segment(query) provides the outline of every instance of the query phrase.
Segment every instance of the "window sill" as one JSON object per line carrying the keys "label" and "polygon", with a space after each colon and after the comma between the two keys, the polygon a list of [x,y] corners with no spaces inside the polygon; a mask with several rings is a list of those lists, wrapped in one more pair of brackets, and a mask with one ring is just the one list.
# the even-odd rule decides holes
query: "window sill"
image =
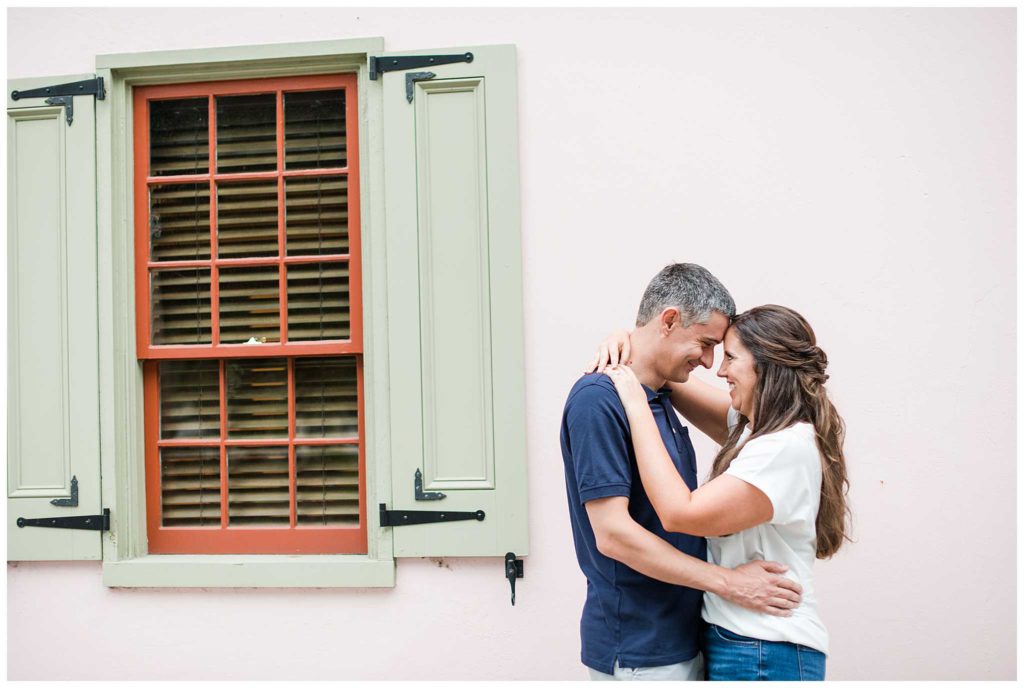
{"label": "window sill", "polygon": [[103,585],[110,587],[251,587],[290,588],[395,587],[395,565],[393,560],[376,560],[363,555],[148,555],[139,558],[103,564]]}

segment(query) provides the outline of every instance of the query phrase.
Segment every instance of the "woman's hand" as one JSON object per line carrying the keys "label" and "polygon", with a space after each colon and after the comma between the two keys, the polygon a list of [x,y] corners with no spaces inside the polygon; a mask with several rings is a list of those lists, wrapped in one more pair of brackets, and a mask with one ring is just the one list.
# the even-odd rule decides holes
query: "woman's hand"
{"label": "woman's hand", "polygon": [[585,368],[584,373],[598,372],[602,373],[609,364],[613,366],[621,363],[629,363],[630,349],[630,332],[625,330],[613,331],[600,346],[589,366]]}
{"label": "woman's hand", "polygon": [[611,378],[626,410],[648,408],[647,394],[633,371],[625,365],[611,365],[605,370],[604,374]]}

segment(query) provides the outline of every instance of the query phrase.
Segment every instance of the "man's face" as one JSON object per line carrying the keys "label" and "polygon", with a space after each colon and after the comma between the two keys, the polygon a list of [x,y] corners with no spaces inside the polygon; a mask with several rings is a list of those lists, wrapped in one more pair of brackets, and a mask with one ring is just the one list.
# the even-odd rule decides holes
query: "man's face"
{"label": "man's face", "polygon": [[661,325],[663,337],[663,355],[659,357],[664,365],[660,373],[668,380],[675,382],[685,382],[693,370],[699,365],[710,369],[714,361],[714,348],[722,342],[729,324],[727,316],[714,310],[707,323],[695,323],[688,327],[682,327],[682,321],[676,309],[667,309],[662,315]]}

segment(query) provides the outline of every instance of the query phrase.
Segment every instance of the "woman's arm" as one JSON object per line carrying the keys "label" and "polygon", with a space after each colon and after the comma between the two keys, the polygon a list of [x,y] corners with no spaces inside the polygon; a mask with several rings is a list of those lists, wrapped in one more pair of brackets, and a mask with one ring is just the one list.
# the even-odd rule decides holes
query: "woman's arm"
{"label": "woman's arm", "polygon": [[729,393],[697,379],[691,375],[687,382],[683,383],[670,382],[672,404],[687,420],[720,445],[725,444],[728,436],[728,411],[731,405],[731,401]]}
{"label": "woman's arm", "polygon": [[[731,403],[729,393],[692,377],[685,383],[669,383],[672,390],[671,401],[674,407],[690,422],[720,445],[725,443],[728,435],[727,414]],[[584,373],[596,372],[601,373],[608,366],[629,363],[630,349],[630,332],[622,330],[613,332],[602,342],[590,364],[585,368]]]}
{"label": "woman's arm", "polygon": [[763,492],[742,480],[726,475],[720,476],[692,493],[676,469],[663,443],[661,435],[647,402],[646,394],[630,368],[617,366],[606,371],[615,384],[626,411],[643,486],[664,528],[671,532],[683,532],[700,536],[713,536],[734,533],[768,521],[772,518],[773,508],[770,500]]}

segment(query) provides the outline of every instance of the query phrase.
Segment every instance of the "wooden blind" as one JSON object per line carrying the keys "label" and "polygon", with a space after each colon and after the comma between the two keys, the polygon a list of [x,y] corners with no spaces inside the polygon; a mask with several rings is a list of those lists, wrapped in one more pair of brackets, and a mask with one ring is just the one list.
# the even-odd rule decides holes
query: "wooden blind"
{"label": "wooden blind", "polygon": [[366,552],[359,257],[355,78],[343,75],[136,88],[135,97],[136,173],[136,281],[139,357],[144,363],[150,552]]}
{"label": "wooden blind", "polygon": [[219,527],[221,522],[220,467],[219,451],[215,448],[200,447],[165,447],[161,449],[161,485],[162,521],[164,526],[207,527]]}
{"label": "wooden blind", "polygon": [[208,97],[155,100],[149,103],[152,147],[146,152],[150,157],[150,176],[189,175],[204,174],[208,172],[209,154],[208,123],[209,101]]}
{"label": "wooden blind", "polygon": [[155,344],[206,344],[212,341],[211,326],[211,308],[210,271],[206,269],[155,270],[150,277],[154,306],[152,310],[153,318],[153,338]]}

